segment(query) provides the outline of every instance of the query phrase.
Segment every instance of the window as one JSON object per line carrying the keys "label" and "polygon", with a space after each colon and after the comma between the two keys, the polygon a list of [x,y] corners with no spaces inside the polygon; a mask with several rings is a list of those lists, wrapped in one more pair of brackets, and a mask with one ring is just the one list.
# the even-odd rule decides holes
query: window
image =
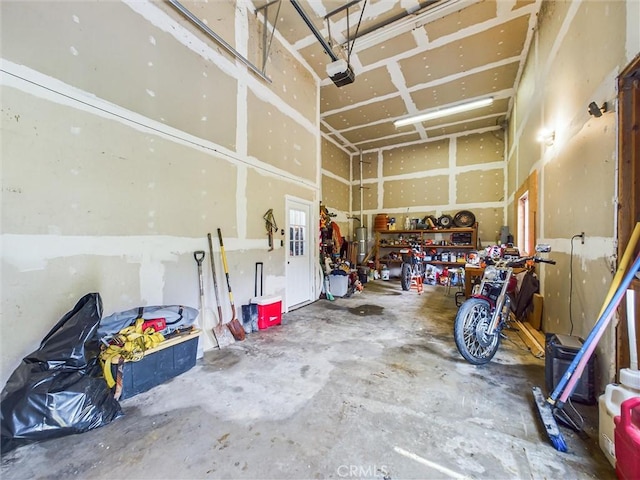
{"label": "window", "polygon": [[306,233],[306,216],[304,211],[295,210],[291,209],[289,216],[289,256],[301,256],[305,255]]}

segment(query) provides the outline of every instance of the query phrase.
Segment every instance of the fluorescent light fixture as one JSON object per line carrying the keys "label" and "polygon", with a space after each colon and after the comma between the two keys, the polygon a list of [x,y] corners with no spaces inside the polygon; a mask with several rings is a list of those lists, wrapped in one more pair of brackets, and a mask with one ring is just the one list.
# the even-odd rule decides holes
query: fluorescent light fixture
{"label": "fluorescent light fixture", "polygon": [[397,128],[411,124],[424,122],[430,120],[439,118],[488,106],[493,103],[493,97],[482,99],[460,104],[450,107],[431,111],[394,121],[394,126]]}
{"label": "fluorescent light fixture", "polygon": [[480,2],[481,0],[441,0],[436,3],[430,4],[415,12],[409,13],[404,17],[385,25],[379,27],[372,31],[361,36],[355,44],[353,51],[356,53],[388,40],[404,33],[409,32],[422,27],[427,24]]}

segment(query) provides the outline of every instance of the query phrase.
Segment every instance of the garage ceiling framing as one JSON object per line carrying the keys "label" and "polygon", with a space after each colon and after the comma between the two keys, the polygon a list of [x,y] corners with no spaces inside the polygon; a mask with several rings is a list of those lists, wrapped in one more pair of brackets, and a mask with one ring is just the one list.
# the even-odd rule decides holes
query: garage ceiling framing
{"label": "garage ceiling framing", "polygon": [[[510,115],[513,99],[533,35],[541,0],[443,0],[414,3],[410,6],[400,1],[356,2],[325,0],[292,0],[282,2],[277,29],[280,35],[291,44],[321,81],[321,129],[325,137],[351,154],[399,145],[429,141],[447,135],[462,135],[476,131],[501,128]],[[318,40],[296,11],[296,6],[305,11],[309,23],[331,50],[333,40],[344,50],[355,39],[350,60],[356,78],[353,84],[336,87],[326,74],[326,65],[336,60]],[[393,121],[411,115],[489,96],[495,99],[493,104],[484,108],[431,122],[398,128],[393,127]],[[350,32],[362,17],[359,33]],[[270,2],[257,0],[256,5],[259,9]]]}

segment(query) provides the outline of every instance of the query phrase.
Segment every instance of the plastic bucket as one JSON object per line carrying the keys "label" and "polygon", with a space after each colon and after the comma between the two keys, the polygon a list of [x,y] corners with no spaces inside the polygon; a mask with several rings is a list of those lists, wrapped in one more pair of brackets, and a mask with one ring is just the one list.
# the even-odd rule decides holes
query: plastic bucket
{"label": "plastic bucket", "polygon": [[599,443],[600,447],[611,464],[615,468],[616,463],[615,450],[614,423],[614,418],[620,415],[622,402],[630,398],[640,396],[640,391],[632,389],[620,384],[608,384],[605,389],[605,393],[599,397]]}

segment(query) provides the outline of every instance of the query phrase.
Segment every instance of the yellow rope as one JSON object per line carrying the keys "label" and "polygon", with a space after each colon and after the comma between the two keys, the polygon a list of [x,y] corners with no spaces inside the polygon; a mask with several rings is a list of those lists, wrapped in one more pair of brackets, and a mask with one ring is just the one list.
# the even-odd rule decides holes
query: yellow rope
{"label": "yellow rope", "polygon": [[117,383],[113,377],[111,367],[113,363],[118,363],[120,359],[132,361],[138,361],[142,359],[146,351],[154,347],[164,341],[164,336],[152,327],[147,328],[143,333],[142,329],[143,319],[140,318],[136,320],[134,325],[124,328],[114,337],[115,343],[111,345],[100,353],[100,358],[105,379],[109,388],[111,388]]}

